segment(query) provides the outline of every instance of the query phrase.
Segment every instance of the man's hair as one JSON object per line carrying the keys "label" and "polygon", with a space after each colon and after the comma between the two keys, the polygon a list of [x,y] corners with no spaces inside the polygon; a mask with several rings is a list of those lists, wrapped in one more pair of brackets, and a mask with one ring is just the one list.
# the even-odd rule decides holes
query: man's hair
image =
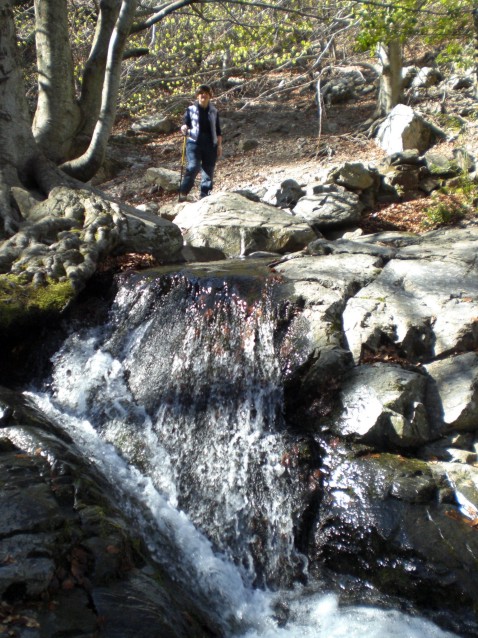
{"label": "man's hair", "polygon": [[201,84],[196,90],[195,95],[197,96],[201,93],[208,93],[212,98],[212,91],[211,87],[205,84]]}

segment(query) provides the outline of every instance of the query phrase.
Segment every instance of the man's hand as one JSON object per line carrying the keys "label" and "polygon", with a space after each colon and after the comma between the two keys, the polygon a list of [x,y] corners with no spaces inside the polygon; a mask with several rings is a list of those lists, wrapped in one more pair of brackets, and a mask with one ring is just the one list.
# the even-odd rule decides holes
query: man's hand
{"label": "man's hand", "polygon": [[189,130],[186,124],[183,124],[181,127],[181,131],[184,136],[186,136],[187,135]]}

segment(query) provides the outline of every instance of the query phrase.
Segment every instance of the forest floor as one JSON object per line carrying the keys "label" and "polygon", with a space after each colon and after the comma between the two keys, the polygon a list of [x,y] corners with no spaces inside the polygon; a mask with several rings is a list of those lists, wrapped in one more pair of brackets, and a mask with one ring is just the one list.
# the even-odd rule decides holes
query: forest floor
{"label": "forest floor", "polygon": [[[372,118],[376,106],[374,93],[325,108],[320,121],[313,93],[309,90],[297,89],[281,94],[274,99],[249,98],[217,101],[222,123],[224,143],[224,157],[217,162],[214,191],[232,191],[240,189],[266,187],[287,179],[294,179],[300,183],[311,183],[334,166],[347,161],[359,161],[367,165],[378,165],[387,155],[364,131],[364,123]],[[118,122],[113,139],[121,139],[121,144],[116,150],[129,165],[117,177],[99,186],[108,193],[133,206],[155,202],[161,208],[177,201],[177,195],[152,189],[145,179],[146,168],[156,166],[180,171],[183,139],[178,130],[170,134],[131,134],[132,119],[124,118]],[[425,232],[433,227],[425,217],[430,198],[422,197],[365,211],[362,226],[365,233],[383,230],[404,230],[416,232]],[[478,127],[473,119],[452,143],[444,142],[438,147],[463,146],[476,157],[478,149]],[[477,104],[469,93],[456,93],[444,106],[450,116],[463,110],[464,105]],[[418,104],[412,106],[425,114],[437,112],[438,96],[432,92],[423,94]],[[254,140],[257,145],[253,150],[243,150],[244,142]]]}

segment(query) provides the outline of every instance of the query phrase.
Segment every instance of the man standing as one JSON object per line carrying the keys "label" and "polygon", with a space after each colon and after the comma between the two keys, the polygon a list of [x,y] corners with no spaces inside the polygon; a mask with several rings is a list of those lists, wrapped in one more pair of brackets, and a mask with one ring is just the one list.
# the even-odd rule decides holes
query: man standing
{"label": "man standing", "polygon": [[200,85],[195,94],[196,100],[185,112],[181,129],[183,135],[187,135],[186,152],[187,164],[184,177],[180,186],[180,200],[185,199],[193,187],[196,176],[201,169],[200,198],[206,197],[212,191],[214,170],[216,162],[222,155],[222,137],[218,111],[211,101],[212,91],[208,85]]}

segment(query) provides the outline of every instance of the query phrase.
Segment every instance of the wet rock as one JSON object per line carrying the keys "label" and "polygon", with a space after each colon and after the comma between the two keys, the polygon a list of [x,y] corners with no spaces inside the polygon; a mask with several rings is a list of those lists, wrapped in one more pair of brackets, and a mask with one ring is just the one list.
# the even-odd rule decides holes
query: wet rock
{"label": "wet rock", "polygon": [[[286,279],[282,289],[288,300],[302,309],[291,321],[287,341],[289,348],[283,348],[289,360],[288,375],[295,375],[306,362],[312,363],[318,359],[324,349],[337,353],[341,352],[342,338],[341,316],[346,300],[355,290],[374,278],[380,270],[380,260],[372,256],[363,254],[347,254],[346,253],[313,257],[309,256],[301,256],[276,265],[275,270]],[[311,369],[312,379],[316,378]],[[307,385],[308,392],[311,385]]]}
{"label": "wet rock", "polygon": [[68,437],[19,394],[0,388],[1,403],[10,407],[8,423],[4,424],[0,448],[0,504],[2,511],[0,527],[0,593],[2,600],[2,629],[15,635],[36,636],[76,635],[114,637],[151,636],[160,626],[170,637],[210,636],[219,635],[190,598],[161,568],[148,558],[148,552],[137,539],[131,524],[120,511],[113,497],[114,491],[83,456]]}
{"label": "wet rock", "polygon": [[342,238],[334,241],[328,241],[324,239],[313,241],[308,247],[308,251],[310,255],[327,254],[338,254],[342,253],[353,254],[365,254],[381,258],[385,261],[392,259],[397,253],[397,249],[387,246],[380,245],[376,243],[368,243],[362,239],[356,237],[352,240]]}
{"label": "wet rock", "polygon": [[474,457],[476,454],[473,444],[473,433],[452,433],[442,437],[438,440],[430,443],[424,446],[418,450],[418,457],[427,460],[438,460],[450,462],[471,463],[475,463]]}
{"label": "wet rock", "polygon": [[[378,586],[381,591],[405,596],[422,606],[443,609],[452,607],[461,614],[461,622],[476,628],[476,620],[471,609],[478,599],[474,580],[478,564],[478,534],[466,521],[455,498],[457,486],[456,480],[449,478],[448,464],[431,464],[388,454],[367,454],[356,457],[346,453],[342,446],[332,445],[323,466],[327,473],[324,483],[324,499],[316,520],[313,539],[313,564],[319,569],[322,561],[334,571],[357,575]],[[461,475],[458,470],[454,476],[461,485],[472,476],[473,469],[462,465]],[[447,492],[448,496],[445,500],[439,500],[438,495]]]}

